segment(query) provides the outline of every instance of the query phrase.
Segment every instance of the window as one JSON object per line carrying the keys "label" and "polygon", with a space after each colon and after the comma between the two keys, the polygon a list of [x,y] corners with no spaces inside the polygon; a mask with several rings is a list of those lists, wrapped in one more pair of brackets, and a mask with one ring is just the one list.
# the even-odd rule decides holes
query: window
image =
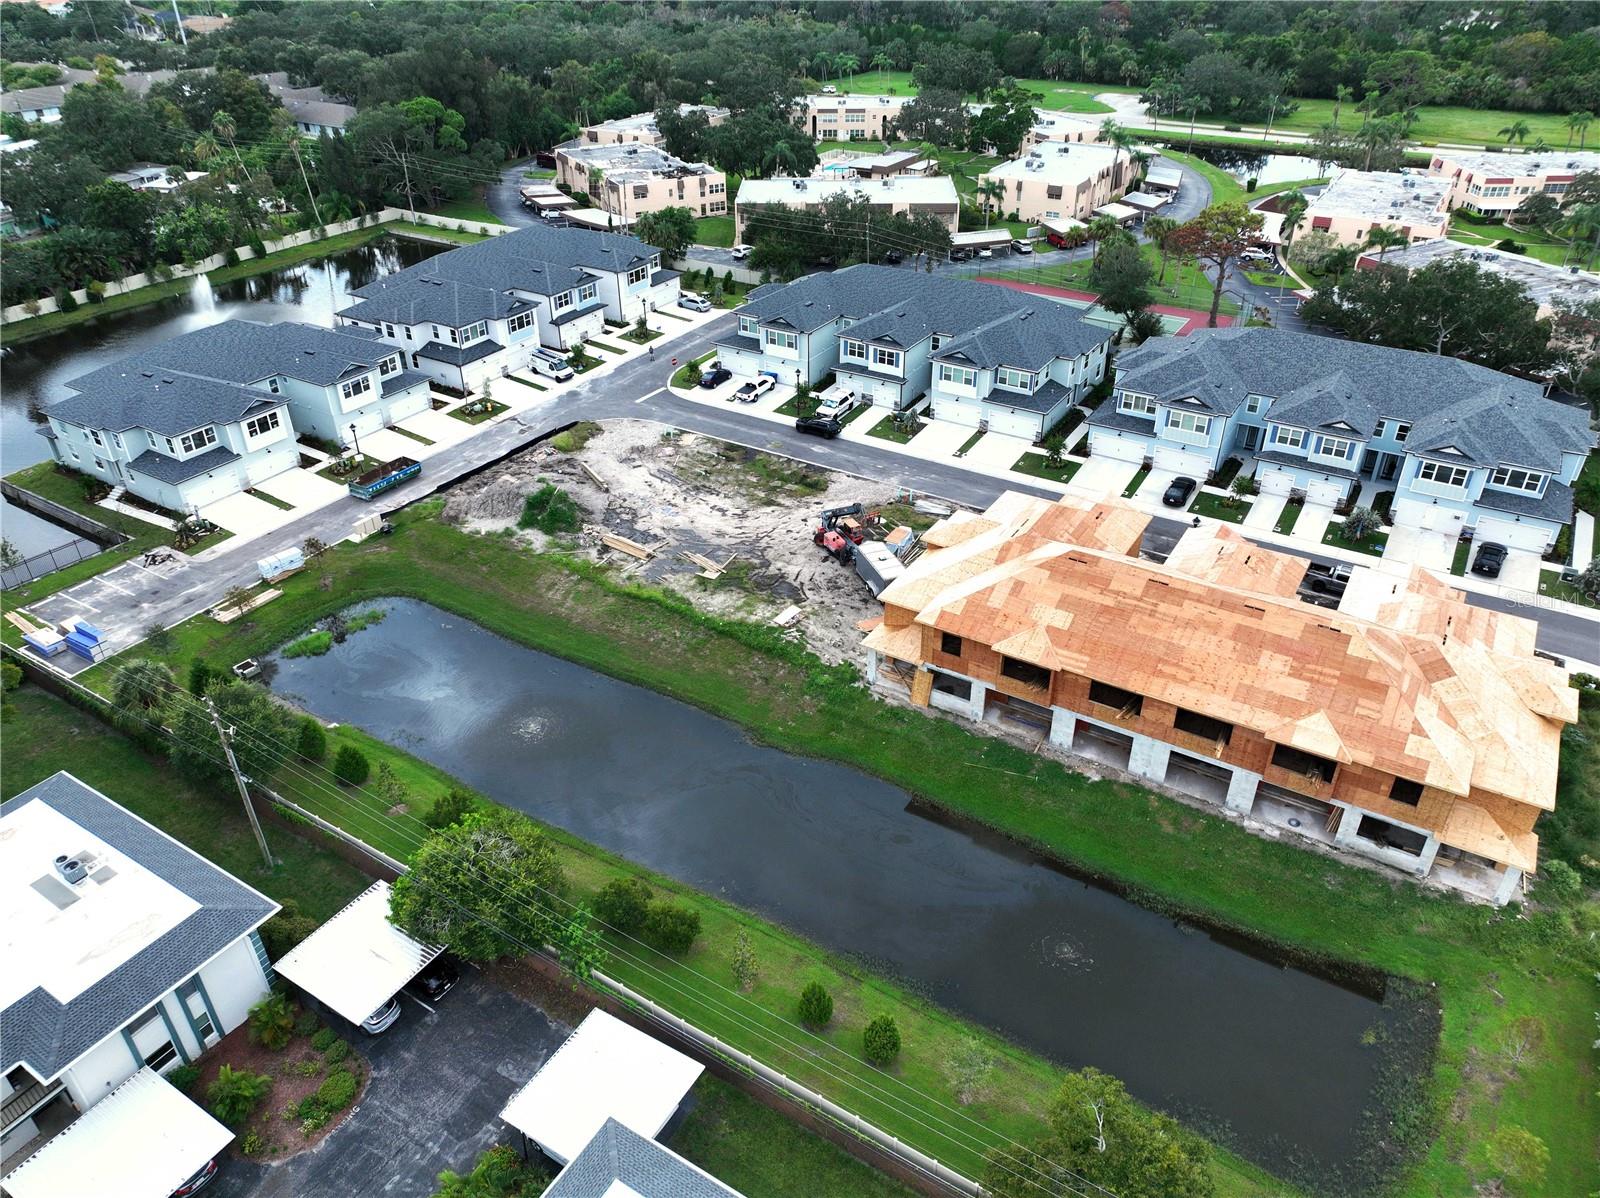
{"label": "window", "polygon": [[1154,415],[1156,411],[1156,401],[1151,397],[1137,395],[1123,391],[1119,399],[1118,406],[1119,411],[1145,415]]}
{"label": "window", "polygon": [[1247,395],[1246,411],[1253,414],[1259,414],[1265,412],[1271,401],[1269,397],[1258,395]]}
{"label": "window", "polygon": [[899,351],[889,350],[875,345],[872,350],[872,364],[890,369],[896,369],[900,367],[902,355]]}
{"label": "window", "polygon": [[558,312],[570,307],[575,303],[573,293],[569,292],[564,292],[554,296],[552,302],[553,309]]}
{"label": "window", "polygon": [[797,334],[770,330],[765,330],[765,336],[766,344],[771,347],[793,350],[797,349],[798,343]]}
{"label": "window", "polygon": [[632,189],[633,198],[637,200],[647,199],[649,194],[648,185],[635,184]]}
{"label": "window", "polygon": [[1008,367],[1000,367],[997,372],[997,383],[1001,386],[1029,393],[1033,390],[1035,378],[1033,373]]}
{"label": "window", "polygon": [[90,428],[89,433],[90,438],[95,445],[104,447],[104,442],[99,431]]}
{"label": "window", "polygon": [[1337,458],[1343,460],[1348,460],[1354,453],[1355,443],[1351,440],[1320,435],[1314,439],[1311,452],[1321,456]]}
{"label": "window", "polygon": [[1059,185],[1047,185],[1047,199],[1052,200],[1058,200],[1063,198],[1063,188]]}
{"label": "window", "polygon": [[739,332],[741,336],[757,336],[757,320],[752,317],[739,317]]}
{"label": "window", "polygon": [[1050,671],[1038,665],[1002,655],[1001,674],[1030,688],[1048,689],[1050,680]]}
{"label": "window", "polygon": [[1286,446],[1290,448],[1299,448],[1303,446],[1305,438],[1304,430],[1284,427],[1280,425],[1273,428],[1272,440],[1274,444]]}
{"label": "window", "polygon": [[1142,711],[1142,696],[1134,692],[1105,683],[1091,680],[1089,690],[1089,701],[1131,715],[1139,715]]}
{"label": "window", "polygon": [[177,987],[176,996],[188,1017],[197,1038],[202,1045],[207,1044],[217,1033],[207,1009],[204,997],[201,993],[198,978],[192,978]]}
{"label": "window", "polygon": [[1379,422],[1377,434],[1380,438],[1386,437],[1391,438],[1398,443],[1404,443],[1411,429],[1411,423],[1396,420],[1386,419]]}
{"label": "window", "polygon": [[123,448],[123,443],[119,434],[115,433],[109,433],[110,440],[113,446],[119,449]]}
{"label": "window", "polygon": [[385,322],[384,327],[385,335],[390,338],[394,338],[396,335],[395,325]]}
{"label": "window", "polygon": [[1470,471],[1464,467],[1429,461],[1423,461],[1420,466],[1417,476],[1419,480],[1433,483],[1439,486],[1457,488],[1464,487],[1470,475]]}
{"label": "window", "polygon": [[843,339],[841,353],[843,358],[861,361],[865,361],[866,357],[865,346],[863,342],[849,339]]}
{"label": "window", "polygon": [[1174,728],[1213,742],[1230,743],[1233,724],[1179,707],[1176,711],[1174,721]]}
{"label": "window", "polygon": [[976,371],[972,369],[942,362],[939,366],[939,378],[941,382],[964,387],[975,387],[977,376]]}
{"label": "window", "polygon": [[578,297],[580,303],[584,303],[594,299],[597,293],[596,283],[586,283],[579,288]]}
{"label": "window", "polygon": [[275,410],[246,422],[246,435],[252,438],[261,436],[280,427],[280,412]]}
{"label": "window", "polygon": [[527,311],[510,317],[507,322],[508,331],[514,333],[531,327],[533,323],[533,312]]}
{"label": "window", "polygon": [[348,400],[369,391],[371,387],[370,376],[364,375],[341,384],[341,394],[344,399]]}
{"label": "window", "polygon": [[1286,746],[1276,745],[1270,761],[1273,765],[1290,772],[1326,783],[1331,782],[1337,767],[1337,763],[1322,757]]}
{"label": "window", "polygon": [[944,631],[941,635],[940,651],[947,655],[960,657],[962,653],[962,637]]}
{"label": "window", "polygon": [[480,321],[466,327],[461,331],[461,343],[465,345],[488,336],[488,326],[486,321]]}
{"label": "window", "polygon": [[1167,413],[1166,428],[1192,434],[1201,437],[1208,437],[1211,417],[1194,413],[1169,410]]}
{"label": "window", "polygon": [[1494,470],[1491,476],[1491,484],[1511,490],[1517,490],[1535,494],[1541,491],[1546,475],[1521,469],[1500,467]]}
{"label": "window", "polygon": [[1390,800],[1410,806],[1418,806],[1423,788],[1422,784],[1412,780],[1397,777],[1393,781],[1389,795]]}
{"label": "window", "polygon": [[629,271],[627,277],[627,285],[632,286],[644,281],[647,278],[649,271],[648,265],[643,265],[635,268]]}
{"label": "window", "polygon": [[216,433],[213,427],[208,426],[180,438],[180,444],[183,452],[187,454],[214,444],[217,439]]}
{"label": "window", "polygon": [[173,441],[171,438],[163,438],[165,445],[165,447],[169,454],[176,454],[177,450]]}
{"label": "window", "polygon": [[278,377],[274,377],[267,380],[267,386],[269,391],[273,394],[280,394],[280,383]]}
{"label": "window", "polygon": [[931,338],[931,351],[936,352],[950,339],[945,336],[940,334],[933,334]]}

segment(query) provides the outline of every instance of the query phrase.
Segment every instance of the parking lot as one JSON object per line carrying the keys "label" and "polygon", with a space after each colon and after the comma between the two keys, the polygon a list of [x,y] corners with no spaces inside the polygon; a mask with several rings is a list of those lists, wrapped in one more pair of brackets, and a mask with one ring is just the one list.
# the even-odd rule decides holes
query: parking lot
{"label": "parking lot", "polygon": [[510,1137],[497,1116],[508,1099],[561,1043],[569,1030],[553,1023],[539,1008],[493,983],[479,970],[466,966],[458,983],[431,1011],[410,997],[402,997],[402,1018],[377,1038],[350,1032],[353,1045],[371,1062],[370,1086],[350,1117],[314,1150],[272,1166],[228,1156],[209,1192],[220,1198],[302,1198],[325,1195],[329,1198],[425,1198],[435,1192],[440,1170],[467,1172],[485,1149]]}

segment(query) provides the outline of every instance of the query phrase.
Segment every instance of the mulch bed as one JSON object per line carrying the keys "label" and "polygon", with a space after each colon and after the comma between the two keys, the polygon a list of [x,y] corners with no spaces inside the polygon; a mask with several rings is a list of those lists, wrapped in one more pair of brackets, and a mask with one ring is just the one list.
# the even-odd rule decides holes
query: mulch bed
{"label": "mulch bed", "polygon": [[[315,1093],[331,1070],[308,1036],[295,1036],[282,1050],[272,1051],[250,1040],[247,1024],[240,1026],[212,1047],[199,1062],[201,1073],[189,1096],[209,1110],[205,1095],[223,1065],[271,1077],[274,1084],[245,1124],[232,1129],[237,1133],[230,1152],[241,1157],[241,1144],[252,1131],[264,1142],[265,1148],[248,1159],[265,1162],[280,1161],[311,1149],[346,1120],[360,1102],[370,1078],[370,1069],[352,1040],[352,1050],[343,1063],[358,1079],[357,1093],[352,1103],[309,1136],[303,1134],[296,1109],[301,1100]],[[316,1061],[317,1073],[305,1077],[296,1068],[304,1061]]]}

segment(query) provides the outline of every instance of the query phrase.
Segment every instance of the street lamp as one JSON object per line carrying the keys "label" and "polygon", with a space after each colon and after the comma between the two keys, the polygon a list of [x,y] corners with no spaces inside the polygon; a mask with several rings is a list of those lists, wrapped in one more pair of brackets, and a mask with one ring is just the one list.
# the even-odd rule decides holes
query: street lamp
{"label": "street lamp", "polygon": [[353,441],[355,453],[358,459],[361,455],[356,426],[353,422],[349,427]]}

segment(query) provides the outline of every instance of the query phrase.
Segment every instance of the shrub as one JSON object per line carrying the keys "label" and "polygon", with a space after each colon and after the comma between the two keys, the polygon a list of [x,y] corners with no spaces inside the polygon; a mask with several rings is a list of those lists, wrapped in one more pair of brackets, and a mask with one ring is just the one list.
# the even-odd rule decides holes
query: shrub
{"label": "shrub", "polygon": [[307,715],[300,721],[297,737],[297,753],[303,758],[313,761],[321,761],[326,755],[327,741],[325,731],[319,721]]}
{"label": "shrub", "polygon": [[272,993],[249,1009],[249,1032],[252,1040],[273,1051],[282,1050],[287,1044],[295,1031],[295,1016],[289,1000],[282,993]]}
{"label": "shrub", "polygon": [[550,535],[576,532],[581,522],[580,512],[573,500],[560,488],[547,483],[526,498],[523,512],[517,524],[522,528],[533,528]]}
{"label": "shrub", "polygon": [[281,654],[286,658],[295,658],[324,655],[330,651],[334,642],[334,633],[326,630],[318,630],[307,634],[284,647]]}
{"label": "shrub", "polygon": [[682,954],[690,949],[701,930],[701,920],[698,912],[681,904],[669,902],[657,902],[650,905],[642,930],[642,936],[651,945],[664,952]]}
{"label": "shrub", "polygon": [[295,1070],[301,1077],[313,1077],[322,1072],[323,1062],[317,1059],[309,1058],[296,1063]]}
{"label": "shrub", "polygon": [[300,1129],[303,1136],[308,1138],[327,1125],[330,1117],[327,1113],[319,1111],[302,1119]]}
{"label": "shrub", "polygon": [[294,1022],[295,1035],[303,1037],[310,1036],[317,1031],[320,1021],[316,1013],[310,1010],[301,1010],[296,1016]]}
{"label": "shrub", "polygon": [[891,1016],[884,1014],[876,1017],[868,1023],[863,1032],[863,1055],[868,1062],[879,1067],[887,1066],[900,1053],[901,1039],[896,1022]]}
{"label": "shrub", "polygon": [[266,1147],[265,1140],[257,1133],[252,1131],[247,1133],[240,1141],[239,1150],[241,1154],[248,1157],[260,1154]]}
{"label": "shrub", "polygon": [[1564,903],[1577,899],[1582,892],[1583,884],[1580,874],[1569,864],[1558,859],[1553,859],[1543,863],[1540,869],[1539,897]]}
{"label": "shrub", "polygon": [[801,1022],[812,1029],[819,1029],[824,1027],[831,1021],[833,1013],[833,998],[819,982],[813,981],[807,984],[800,993],[797,1005],[797,1014]]}
{"label": "shrub", "polygon": [[320,1053],[325,1053],[332,1045],[338,1041],[338,1034],[333,1028],[325,1026],[311,1037],[311,1047]]}
{"label": "shrub", "polygon": [[323,1111],[332,1114],[344,1110],[354,1100],[358,1087],[357,1078],[344,1068],[331,1071],[319,1087],[314,1096]]}
{"label": "shrub", "polygon": [[352,1051],[349,1042],[342,1040],[335,1040],[327,1049],[324,1055],[325,1061],[331,1065],[336,1065],[346,1060]]}
{"label": "shrub", "polygon": [[476,801],[472,793],[458,787],[453,787],[437,799],[424,819],[430,828],[441,829],[454,825],[475,807]]}
{"label": "shrub", "polygon": [[1345,533],[1351,540],[1358,541],[1364,540],[1381,527],[1381,517],[1369,506],[1357,506],[1346,518],[1344,524]]}
{"label": "shrub", "polygon": [[272,1086],[271,1077],[235,1069],[225,1064],[220,1067],[218,1076],[207,1089],[207,1096],[212,1112],[218,1120],[230,1126],[236,1126],[247,1119]]}
{"label": "shrub", "polygon": [[732,963],[732,971],[741,991],[749,992],[753,987],[758,971],[757,959],[753,944],[747,930],[741,928],[736,938]]}
{"label": "shrub", "polygon": [[210,665],[204,658],[196,657],[191,663],[188,678],[188,688],[191,694],[202,697],[206,692],[212,680],[216,677],[216,673]]}
{"label": "shrub", "polygon": [[92,304],[102,303],[105,297],[106,285],[102,280],[92,280],[87,283],[85,288],[88,302]]}
{"label": "shrub", "polygon": [[333,771],[337,779],[343,784],[357,786],[366,782],[371,772],[370,763],[364,754],[353,746],[345,745],[340,748],[335,760]]}
{"label": "shrub", "polygon": [[286,899],[280,912],[267,921],[261,928],[261,938],[270,960],[277,960],[290,951],[318,928],[318,921],[302,914],[292,900]]}
{"label": "shrub", "polygon": [[74,311],[78,308],[79,303],[70,289],[64,289],[56,295],[58,310],[65,313]]}
{"label": "shrub", "polygon": [[602,923],[622,934],[632,934],[642,927],[649,912],[652,896],[651,888],[640,877],[628,877],[607,882],[596,894],[593,904],[594,913]]}
{"label": "shrub", "polygon": [[199,1066],[191,1064],[183,1064],[172,1069],[164,1075],[169,1083],[181,1092],[188,1093],[198,1079],[200,1072]]}

